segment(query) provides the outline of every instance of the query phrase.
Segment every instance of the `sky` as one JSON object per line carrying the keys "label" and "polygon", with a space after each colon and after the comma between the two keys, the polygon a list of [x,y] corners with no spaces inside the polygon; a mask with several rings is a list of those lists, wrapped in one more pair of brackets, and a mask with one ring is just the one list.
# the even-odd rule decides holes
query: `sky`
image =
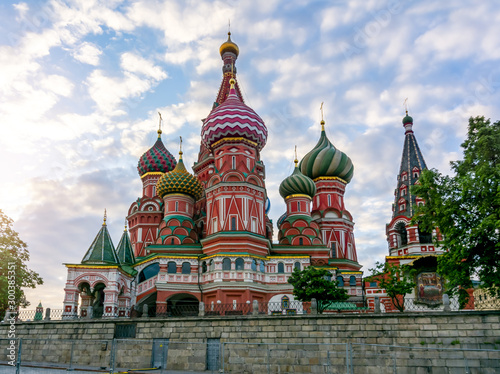
{"label": "sky", "polygon": [[227,38],[229,19],[233,42],[238,44],[237,76],[246,103],[262,117],[269,131],[268,142],[260,155],[266,166],[266,185],[271,204],[270,217],[275,223],[286,207],[278,192],[280,182],[293,172],[294,145],[301,159],[319,140],[322,101],[327,135],[334,145],[351,157],[356,171],[346,190],[345,203],[354,218],[358,259],[365,272],[388,254],[384,227],[390,220],[404,137],[402,122],[406,97],[416,136],[428,166],[449,175],[449,161],[460,159],[469,116],[482,115],[495,121],[500,119],[500,4],[493,0],[418,1],[400,0],[307,1],[303,0],[194,1],[156,0],[131,1],[109,0],[36,0],[16,2],[0,1],[0,208],[15,221],[14,227],[29,247],[31,258],[28,266],[42,275],[45,284],[26,292],[32,308],[41,300],[45,307],[62,308],[67,271],[63,263],[79,263],[100,228],[105,208],[110,235],[117,246],[130,204],[141,195],[141,182],[136,169],[139,157],[155,143],[159,111],[164,119],[163,142],[176,157],[180,135],[183,139],[184,162],[189,168],[197,158],[200,141],[201,119],[207,117],[223,76],[219,47]]}

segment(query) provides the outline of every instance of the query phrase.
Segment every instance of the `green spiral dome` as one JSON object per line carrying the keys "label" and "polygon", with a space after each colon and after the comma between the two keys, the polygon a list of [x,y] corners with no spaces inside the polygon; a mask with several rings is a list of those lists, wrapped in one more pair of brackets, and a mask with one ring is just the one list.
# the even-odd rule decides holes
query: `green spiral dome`
{"label": "green spiral dome", "polygon": [[316,191],[316,187],[313,181],[302,173],[296,165],[295,170],[290,176],[283,180],[279,187],[279,191],[280,195],[284,198],[294,194],[304,194],[310,196],[311,198],[315,195]]}
{"label": "green spiral dome", "polygon": [[157,183],[157,193],[162,198],[166,195],[172,193],[183,193],[192,196],[195,200],[199,200],[203,194],[203,188],[198,179],[187,171],[183,163],[181,154],[179,160],[174,170],[164,174],[162,176]]}
{"label": "green spiral dome", "polygon": [[300,171],[313,180],[320,177],[337,177],[349,183],[352,178],[354,170],[354,167],[351,160],[346,154],[339,150],[331,143],[327,137],[324,129],[322,129],[321,135],[319,140],[315,147],[308,153],[304,156],[299,165]]}

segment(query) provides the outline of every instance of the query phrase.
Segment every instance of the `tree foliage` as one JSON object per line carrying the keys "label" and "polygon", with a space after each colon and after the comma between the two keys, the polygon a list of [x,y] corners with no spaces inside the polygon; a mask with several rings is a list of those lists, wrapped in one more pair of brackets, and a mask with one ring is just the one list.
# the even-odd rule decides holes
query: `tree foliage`
{"label": "tree foliage", "polygon": [[429,231],[437,227],[443,235],[443,240],[435,244],[440,246],[446,251],[438,260],[438,271],[447,281],[447,293],[458,294],[460,304],[465,305],[469,296],[466,290],[472,287],[471,279],[477,277],[482,282],[482,286],[492,293],[497,292],[500,285],[500,132],[500,122],[492,123],[483,117],[476,117],[469,120],[467,139],[462,145],[464,155],[463,160],[451,162],[451,168],[455,172],[454,176],[444,176],[434,169],[423,172],[419,180],[420,184],[414,186],[412,191],[425,200],[426,204],[417,208],[417,216],[412,220]]}
{"label": "tree foliage", "polygon": [[345,289],[337,287],[337,281],[331,281],[331,273],[324,269],[318,269],[310,266],[301,271],[296,268],[287,282],[294,286],[293,295],[300,301],[311,301],[312,298],[315,298],[317,302],[318,313],[322,313],[332,302],[339,301],[344,301],[348,299],[347,291]]}
{"label": "tree foliage", "polygon": [[27,307],[30,303],[26,300],[23,288],[33,288],[44,283],[39,274],[28,268],[26,263],[29,259],[29,254],[27,244],[20,239],[19,235],[12,227],[13,221],[0,210],[0,318],[3,318],[6,310],[17,310],[18,307]]}
{"label": "tree foliage", "polygon": [[368,270],[373,274],[366,280],[377,280],[380,288],[384,289],[389,297],[390,297],[393,304],[400,312],[404,312],[404,305],[405,295],[413,291],[416,285],[413,279],[409,266],[386,263],[382,263],[376,262],[376,267]]}

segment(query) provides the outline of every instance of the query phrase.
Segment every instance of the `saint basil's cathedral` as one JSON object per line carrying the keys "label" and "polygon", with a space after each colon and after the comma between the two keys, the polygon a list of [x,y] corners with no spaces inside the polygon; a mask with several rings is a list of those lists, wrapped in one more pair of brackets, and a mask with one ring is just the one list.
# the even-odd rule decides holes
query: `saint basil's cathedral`
{"label": "saint basil's cathedral", "polygon": [[[257,113],[245,103],[237,80],[235,63],[240,49],[231,39],[229,32],[228,40],[220,46],[223,76],[215,102],[202,124],[200,150],[191,175],[184,165],[182,149],[176,159],[163,144],[161,126],[155,143],[138,161],[138,171],[143,185],[142,194],[129,208],[124,232],[116,248],[106,227],[106,216],[100,230],[79,264],[65,264],[69,274],[65,287],[64,316],[85,316],[92,305],[94,316],[125,317],[147,305],[149,310],[167,310],[181,306],[197,306],[202,301],[206,311],[218,304],[235,305],[263,302],[293,301],[292,287],[287,281],[294,270],[312,266],[328,269],[339,286],[346,289],[351,303],[361,307],[373,300],[376,284],[363,284],[361,266],[358,262],[353,230],[354,220],[344,204],[344,193],[353,175],[354,168],[350,158],[332,144],[327,135],[324,120],[318,126],[318,143],[300,162],[296,159],[293,173],[280,183],[279,192],[286,204],[286,211],[277,221],[277,242],[273,242],[273,225],[267,214],[269,209],[265,180],[265,165],[259,154],[266,144],[268,133],[266,126]],[[392,222],[386,227],[392,261],[406,263],[420,257],[424,251],[435,252],[428,235],[409,224],[415,205],[421,203],[410,192],[410,186],[417,182],[419,174],[426,166],[412,131],[413,120],[408,116],[403,120],[406,135]]]}

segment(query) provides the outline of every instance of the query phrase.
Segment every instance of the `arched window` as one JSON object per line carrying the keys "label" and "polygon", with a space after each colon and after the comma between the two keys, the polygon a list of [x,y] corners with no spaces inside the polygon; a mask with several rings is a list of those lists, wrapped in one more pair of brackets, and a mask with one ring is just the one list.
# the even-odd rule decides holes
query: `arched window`
{"label": "arched window", "polygon": [[329,194],[328,196],[327,194],[328,206],[331,206],[331,195]]}
{"label": "arched window", "polygon": [[349,283],[350,286],[356,286],[356,280],[355,276],[351,275],[353,276],[350,276]]}
{"label": "arched window", "polygon": [[175,203],[175,210],[177,213],[179,205],[178,201],[177,200]]}
{"label": "arched window", "polygon": [[154,263],[145,268],[139,273],[138,282],[139,283],[140,283],[155,276],[159,273],[160,268],[159,263]]}
{"label": "arched window", "polygon": [[399,246],[404,246],[408,244],[406,227],[405,226],[403,222],[399,222],[395,227],[396,230],[398,235],[399,242]]}
{"label": "arched window", "polygon": [[210,260],[209,263],[209,271],[213,271],[215,269],[215,265],[213,260]]}
{"label": "arched window", "polygon": [[344,285],[344,280],[342,276],[337,276],[337,283],[339,284],[336,284],[340,287],[343,287]]}
{"label": "arched window", "polygon": [[231,270],[231,260],[228,258],[224,258],[223,261],[222,266],[222,270],[228,271],[226,270]]}
{"label": "arched window", "polygon": [[206,273],[207,271],[207,265],[206,261],[203,261],[202,266],[202,273]]}
{"label": "arched window", "polygon": [[257,271],[257,262],[254,258],[251,263],[251,270],[256,271]]}
{"label": "arched window", "polygon": [[283,296],[281,299],[281,305],[282,309],[288,309],[289,307],[289,301],[290,301],[288,297],[287,296]]}
{"label": "arched window", "polygon": [[177,271],[177,267],[175,262],[171,261],[167,263],[167,273],[171,274],[175,274]]}
{"label": "arched window", "polygon": [[259,268],[260,272],[265,273],[265,266],[264,261],[260,261]]}
{"label": "arched window", "polygon": [[418,227],[419,239],[420,243],[423,244],[428,244],[432,243],[432,234],[424,231],[419,228]]}
{"label": "arched window", "polygon": [[284,264],[281,262],[279,262],[277,266],[278,272],[279,273],[284,273]]}
{"label": "arched window", "polygon": [[190,274],[191,272],[191,264],[188,262],[183,262],[182,265],[182,274]]}
{"label": "arched window", "polygon": [[298,261],[294,263],[294,270],[300,271],[301,270],[301,266],[300,261],[299,263]]}
{"label": "arched window", "polygon": [[299,238],[299,245],[303,245],[303,238]]}
{"label": "arched window", "polygon": [[234,217],[231,217],[231,231],[235,231],[236,229],[236,217],[232,216]]}
{"label": "arched window", "polygon": [[236,169],[236,163],[235,156],[232,156],[232,169]]}
{"label": "arched window", "polygon": [[244,270],[244,260],[241,258],[237,258],[235,262],[235,269],[238,270]]}
{"label": "arched window", "polygon": [[301,211],[301,204],[299,200],[297,203],[297,211],[301,212],[299,211]]}

